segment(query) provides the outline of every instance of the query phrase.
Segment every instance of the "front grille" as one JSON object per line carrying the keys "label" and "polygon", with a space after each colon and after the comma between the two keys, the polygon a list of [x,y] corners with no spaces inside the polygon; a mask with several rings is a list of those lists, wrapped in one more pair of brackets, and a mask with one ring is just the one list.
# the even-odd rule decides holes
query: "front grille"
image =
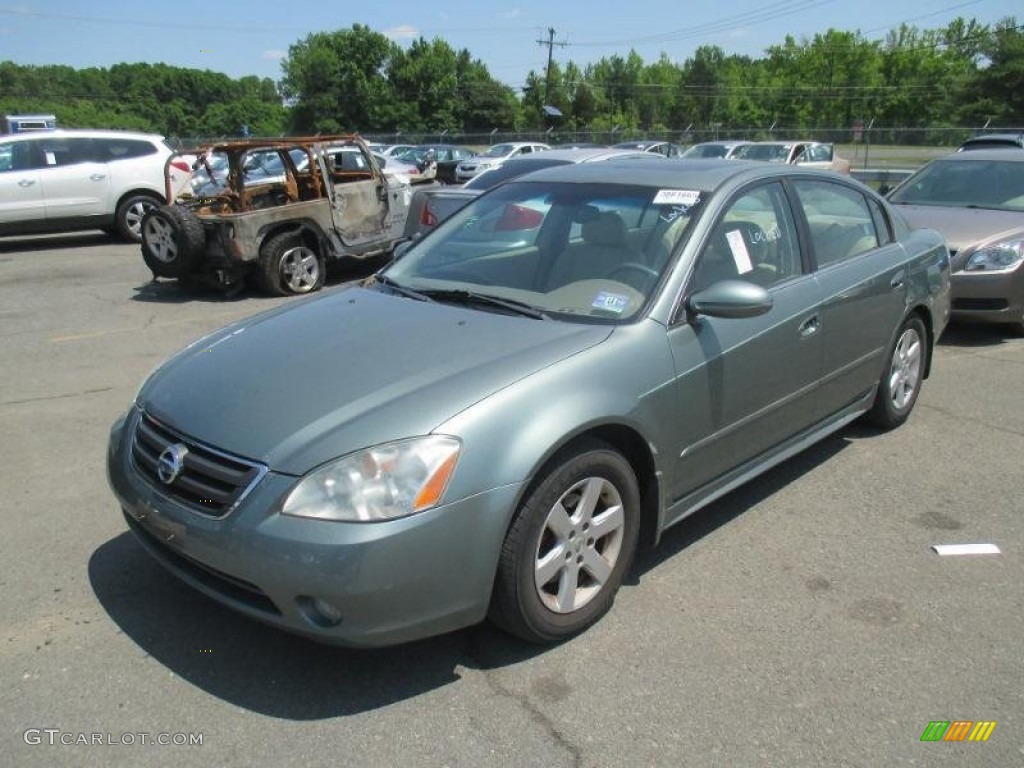
{"label": "front grille", "polygon": [[958,298],[953,300],[952,307],[954,310],[975,311],[995,311],[1007,309],[1008,305],[1007,300],[1003,299],[973,298]]}
{"label": "front grille", "polygon": [[[212,517],[222,517],[228,514],[265,473],[267,469],[262,465],[224,453],[177,433],[146,414],[142,414],[137,423],[133,437],[131,454],[134,467],[149,484],[162,494],[202,514]],[[170,446],[183,446],[188,451],[183,456],[181,473],[170,483],[164,483],[158,472],[158,464],[161,456]]]}
{"label": "front grille", "polygon": [[131,530],[135,533],[157,558],[213,591],[230,599],[266,613],[280,615],[280,611],[270,598],[256,585],[208,566],[172,549],[149,532],[130,515],[125,513],[125,518]]}

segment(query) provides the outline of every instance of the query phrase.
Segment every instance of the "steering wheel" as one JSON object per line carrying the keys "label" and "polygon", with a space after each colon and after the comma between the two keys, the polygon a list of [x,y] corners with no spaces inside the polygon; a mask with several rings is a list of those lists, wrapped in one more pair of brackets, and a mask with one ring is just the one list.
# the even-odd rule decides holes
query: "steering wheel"
{"label": "steering wheel", "polygon": [[647,287],[660,277],[660,273],[655,269],[643,263],[631,261],[627,261],[617,265],[605,276],[609,279],[616,279],[616,276],[621,273],[639,273],[643,278],[639,285],[627,280],[621,280],[642,293],[646,293]]}

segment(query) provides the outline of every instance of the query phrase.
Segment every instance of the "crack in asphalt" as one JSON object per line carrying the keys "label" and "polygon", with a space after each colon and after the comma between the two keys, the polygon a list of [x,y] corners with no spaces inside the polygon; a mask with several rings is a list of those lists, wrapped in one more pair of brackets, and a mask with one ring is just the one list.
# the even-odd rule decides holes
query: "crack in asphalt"
{"label": "crack in asphalt", "polygon": [[977,418],[969,417],[963,415],[940,406],[924,403],[918,403],[918,407],[935,411],[957,421],[961,421],[995,431],[1019,437],[1024,437],[1024,431],[1008,428],[997,424],[993,424]]}
{"label": "crack in asphalt", "polygon": [[7,405],[14,405],[62,399],[66,399],[112,391],[115,387],[103,387],[105,388],[90,389],[75,393],[70,393],[29,398],[5,401],[0,402],[0,406]]}
{"label": "crack in asphalt", "polygon": [[544,731],[553,743],[570,754],[572,759],[572,766],[577,767],[583,765],[582,749],[569,740],[556,726],[553,720],[537,707],[526,694],[519,694],[504,686],[496,677],[493,670],[489,669],[481,649],[471,642],[466,649],[467,655],[477,663],[475,669],[481,673],[487,686],[496,694],[510,700],[515,703],[526,713],[530,720]]}
{"label": "crack in asphalt", "polygon": [[501,684],[490,670],[481,670],[485,682],[492,691],[518,704],[526,713],[532,722],[541,727],[556,745],[568,752],[572,759],[572,766],[582,766],[582,756],[580,748],[571,742],[556,726],[554,722],[531,701],[528,695],[515,693]]}

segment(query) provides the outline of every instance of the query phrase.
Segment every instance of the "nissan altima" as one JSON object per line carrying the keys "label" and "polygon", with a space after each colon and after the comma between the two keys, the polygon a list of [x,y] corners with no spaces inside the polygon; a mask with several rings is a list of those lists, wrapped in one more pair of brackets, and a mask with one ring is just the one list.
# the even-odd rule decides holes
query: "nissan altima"
{"label": "nissan altima", "polygon": [[740,161],[610,161],[540,170],[485,192],[369,279],[238,322],[192,344],[156,369],[110,433],[107,474],[129,527],[158,563],[193,587],[250,617],[327,642],[357,646],[392,645],[490,620],[514,634],[537,643],[558,641],[591,625],[609,609],[640,542],[655,542],[667,528],[857,418],[891,429],[908,419],[930,369],[933,344],[949,318],[950,272],[946,242],[933,230],[912,230],[885,200],[855,181],[823,171]]}

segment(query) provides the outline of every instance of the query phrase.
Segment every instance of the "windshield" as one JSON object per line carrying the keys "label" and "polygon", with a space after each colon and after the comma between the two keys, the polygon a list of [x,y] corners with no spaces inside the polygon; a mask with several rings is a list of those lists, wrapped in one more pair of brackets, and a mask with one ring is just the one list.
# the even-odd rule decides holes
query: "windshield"
{"label": "windshield", "polygon": [[504,157],[510,154],[514,151],[515,147],[513,144],[498,144],[492,146],[486,151],[477,156],[491,158]]}
{"label": "windshield", "polygon": [[728,153],[728,146],[724,145],[708,144],[700,144],[692,147],[683,153],[683,157],[691,159],[696,158],[700,159],[705,158],[724,158]]}
{"label": "windshield", "polygon": [[590,322],[623,322],[635,317],[655,291],[677,247],[688,234],[706,195],[698,191],[630,185],[512,181],[480,196],[445,221],[435,231],[415,244],[384,272],[392,286],[437,298],[454,291],[471,292],[525,305],[556,319]]}
{"label": "windshield", "polygon": [[895,203],[904,204],[986,208],[1017,211],[1024,211],[1024,163],[974,159],[961,161],[935,161],[918,172],[891,194],[890,200]]}
{"label": "windshield", "polygon": [[774,162],[787,162],[791,147],[787,145],[751,144],[738,148],[732,157],[740,159],[755,160]]}

